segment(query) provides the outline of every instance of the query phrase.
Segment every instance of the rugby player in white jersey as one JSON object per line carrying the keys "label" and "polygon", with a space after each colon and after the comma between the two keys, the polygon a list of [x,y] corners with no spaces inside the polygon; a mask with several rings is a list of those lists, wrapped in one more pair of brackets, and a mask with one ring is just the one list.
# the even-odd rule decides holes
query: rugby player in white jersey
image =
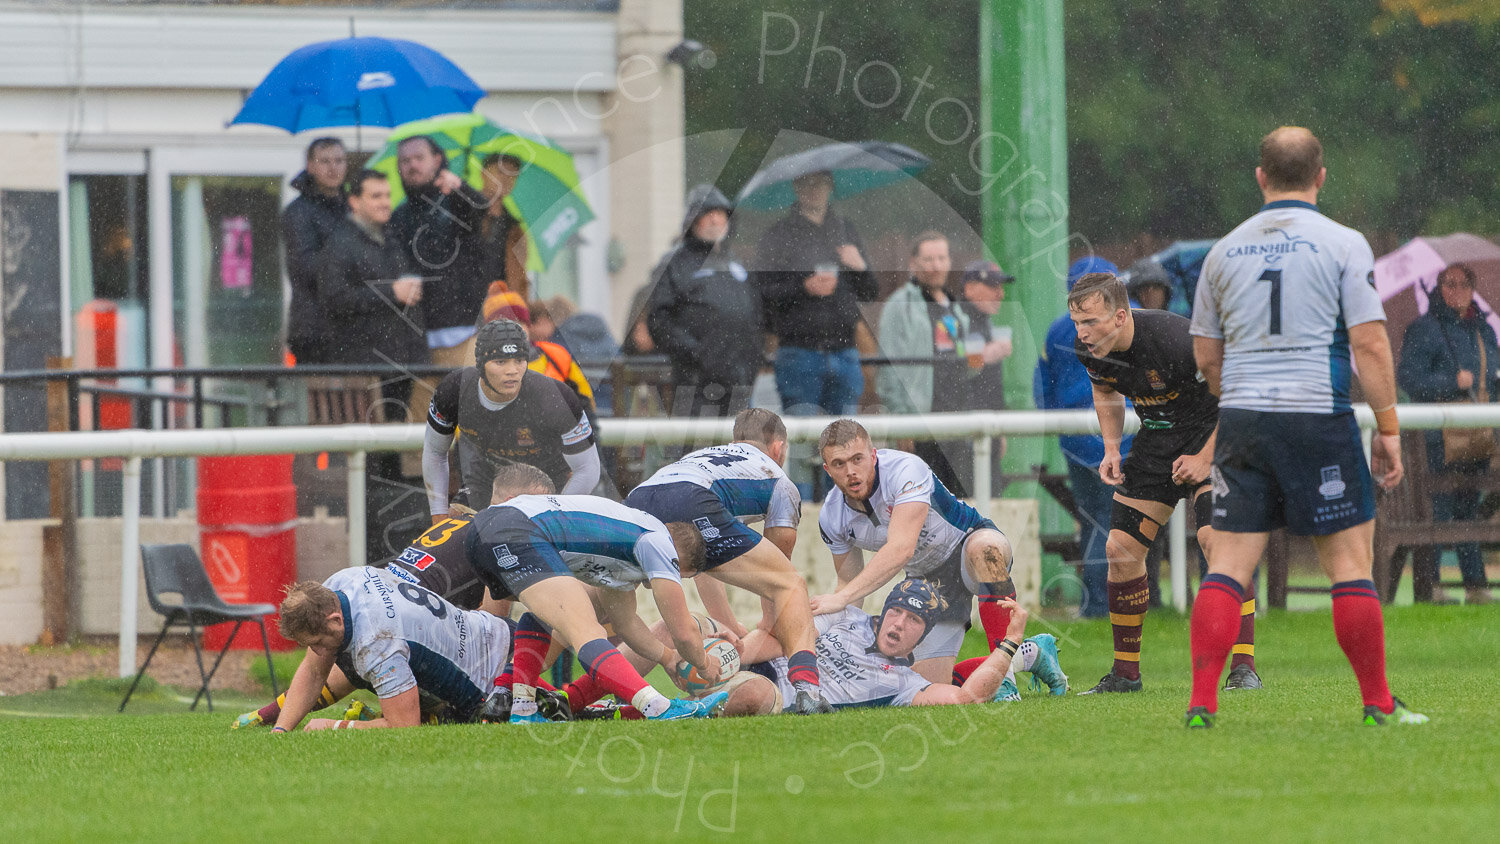
{"label": "rugby player in white jersey", "polygon": [[291,585],[280,608],[280,631],[309,650],[295,674],[273,730],[280,733],[294,728],[318,705],[319,693],[336,664],[348,677],[366,681],[380,699],[382,717],[367,721],[315,719],[307,724],[307,730],[415,726],[420,723],[419,688],[454,706],[461,721],[477,715],[510,651],[511,633],[506,622],[485,612],[460,610],[434,593],[404,580],[388,569],[357,567],[339,571],[321,584],[308,580]]}
{"label": "rugby player in white jersey", "polygon": [[[913,670],[913,652],[941,623],[947,602],[931,583],[921,579],[905,579],[889,592],[879,616],[872,616],[853,606],[817,618],[817,654],[826,698],[835,708],[964,704],[1011,699],[1005,690],[1014,671],[1031,671],[1034,675],[1064,678],[1049,634],[1024,639],[1028,613],[1009,597],[998,602],[1009,611],[1007,630],[989,655],[964,661],[951,671],[951,682],[934,682]],[[742,712],[726,710],[726,714],[770,714],[778,702],[793,693],[778,646],[764,630],[753,631],[745,640],[744,655],[748,667],[736,676],[758,675],[776,683],[776,693],[770,697],[736,694],[748,704],[762,703],[759,712]]]}
{"label": "rugby player in white jersey", "polygon": [[[875,450],[864,427],[854,420],[842,419],[831,423],[820,436],[819,449],[826,469],[835,484],[819,513],[820,534],[832,554],[837,574],[838,590],[813,598],[814,615],[834,614],[858,603],[904,571],[908,577],[931,583],[948,605],[914,654],[914,670],[932,682],[946,682],[951,675],[975,595],[980,599],[979,613],[991,651],[1008,630],[1010,612],[1000,601],[1016,596],[1009,574],[1013,551],[1003,533],[989,520],[951,494],[918,456],[891,449]],[[1049,689],[1058,695],[1066,693],[1066,677]]]}
{"label": "rugby player in white jersey", "polygon": [[[517,625],[510,723],[534,723],[549,720],[537,710],[535,686],[554,631],[573,650],[590,678],[604,691],[613,693],[652,719],[707,716],[724,698],[702,701],[668,700],[653,689],[608,640],[593,601],[599,600],[621,636],[647,658],[672,667],[684,659],[710,680],[718,678],[719,665],[704,652],[698,626],[689,612],[681,583],[681,571],[696,572],[705,552],[702,537],[692,525],[677,522],[667,525],[645,513],[596,496],[520,495],[477,513],[467,547],[469,561],[494,595],[512,594],[529,609]],[[663,648],[635,614],[635,587],[643,585],[650,589],[676,648]],[[496,472],[535,474],[537,487],[545,490],[548,479],[533,467],[515,463]]]}
{"label": "rugby player in white jersey", "polygon": [[[482,610],[501,617],[505,611],[500,602],[488,594],[467,556],[466,543],[473,526],[471,513],[447,516],[432,526],[393,559],[374,565],[387,567],[400,578],[435,593],[463,610]],[[511,464],[497,471],[493,491],[494,501],[503,501],[520,494],[549,491],[552,483],[541,470],[517,471],[511,467],[524,464]],[[330,706],[346,697],[362,684],[352,683],[336,665],[330,673],[318,699],[319,708]],[[231,725],[231,729],[251,728],[275,724],[285,700],[284,695],[255,711],[243,713]],[[354,701],[343,715],[345,719],[367,719],[376,715],[360,701]],[[546,489],[536,489],[538,476],[546,482]]]}
{"label": "rugby player in white jersey", "polygon": [[[1421,724],[1428,718],[1405,707],[1388,689],[1380,599],[1372,579],[1374,483],[1393,488],[1402,478],[1393,366],[1382,304],[1374,288],[1373,254],[1363,235],[1324,216],[1315,204],[1326,177],[1320,142],[1307,128],[1285,126],[1264,136],[1255,177],[1266,202],[1258,212],[1217,243],[1206,258],[1197,288],[1191,329],[1198,367],[1219,399],[1219,429],[1212,472],[1214,545],[1192,615],[1193,690],[1186,721],[1189,727],[1211,727],[1216,716],[1218,679],[1238,631],[1240,607],[1254,569],[1274,528],[1312,537],[1320,563],[1332,584],[1334,632],[1359,681],[1366,725]],[[1350,402],[1351,355],[1378,426],[1367,465]]]}
{"label": "rugby player in white jersey", "polygon": [[[762,624],[769,627],[785,648],[796,693],[792,711],[804,714],[832,711],[820,698],[818,669],[812,646],[816,637],[806,583],[790,562],[801,511],[800,494],[782,469],[787,449],[786,426],[776,414],[752,407],[736,415],[731,444],[700,449],[659,470],[630,493],[624,503],[668,522],[689,522],[701,532],[708,552],[697,584],[708,614],[742,635],[745,631],[734,619],[718,580],[747,590],[761,597],[766,611]],[[764,520],[764,537],[748,527],[746,521]]]}

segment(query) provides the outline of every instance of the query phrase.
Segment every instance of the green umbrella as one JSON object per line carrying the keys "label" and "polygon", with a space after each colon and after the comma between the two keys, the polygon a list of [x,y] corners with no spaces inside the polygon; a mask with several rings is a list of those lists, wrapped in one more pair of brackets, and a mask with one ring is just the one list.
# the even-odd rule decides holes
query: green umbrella
{"label": "green umbrella", "polygon": [[511,155],[523,163],[513,191],[504,198],[505,208],[521,223],[529,241],[528,269],[540,269],[548,265],[581,227],[595,218],[579,186],[580,181],[571,155],[544,137],[500,126],[479,113],[419,120],[396,127],[382,149],[370,160],[368,167],[385,173],[391,181],[393,203],[400,204],[405,198],[397,170],[396,147],[402,139],[427,134],[445,151],[449,168],[476,189],[484,189],[483,161],[493,154]]}

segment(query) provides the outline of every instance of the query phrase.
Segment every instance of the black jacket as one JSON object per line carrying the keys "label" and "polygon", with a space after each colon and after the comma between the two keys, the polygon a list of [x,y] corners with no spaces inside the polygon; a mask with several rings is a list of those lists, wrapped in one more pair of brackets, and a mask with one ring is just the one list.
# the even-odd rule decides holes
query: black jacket
{"label": "black jacket", "polygon": [[291,294],[288,316],[287,345],[300,364],[324,363],[328,361],[325,345],[326,326],[317,291],[317,261],[332,232],[348,213],[344,192],[331,196],[316,192],[309,174],[305,170],[292,179],[291,186],[301,194],[283,210],[281,219],[287,271],[290,282]]}
{"label": "black jacket", "polygon": [[860,318],[859,302],[873,302],[878,296],[878,283],[869,269],[857,271],[842,267],[834,294],[826,297],[815,297],[806,292],[802,284],[817,264],[838,262],[837,248],[848,242],[864,250],[853,225],[830,209],[821,225],[814,224],[794,209],[769,228],[757,244],[754,280],[763,298],[769,329],[779,337],[781,345],[829,351],[851,348],[854,344],[855,327]]}
{"label": "black jacket", "polygon": [[[318,264],[318,296],[326,314],[329,363],[426,363],[428,356],[421,305],[406,309],[393,297],[392,284],[399,276],[412,274],[404,252],[393,238],[387,236],[381,244],[351,219],[347,218],[335,228]],[[424,283],[424,301],[428,290]]]}
{"label": "black jacket", "polygon": [[424,278],[423,307],[430,329],[477,325],[490,280],[485,271],[479,225],[486,209],[486,198],[466,184],[446,196],[432,187],[408,190],[406,201],[394,211],[387,229],[391,238],[401,244],[414,271]]}
{"label": "black jacket", "polygon": [[718,191],[708,187],[688,196],[688,217],[684,221],[682,238],[652,271],[653,286],[646,308],[647,327],[658,349],[671,359],[675,384],[751,385],[763,360],[759,293],[751,287],[747,270],[733,255],[727,238],[715,244],[691,236],[692,225],[706,210],[729,208],[728,200]]}

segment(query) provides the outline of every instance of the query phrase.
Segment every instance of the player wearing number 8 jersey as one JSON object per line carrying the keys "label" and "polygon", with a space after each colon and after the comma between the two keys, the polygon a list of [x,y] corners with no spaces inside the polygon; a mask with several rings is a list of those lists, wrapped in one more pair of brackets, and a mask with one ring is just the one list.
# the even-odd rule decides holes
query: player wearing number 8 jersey
{"label": "player wearing number 8 jersey", "polygon": [[[1219,397],[1220,420],[1212,473],[1214,546],[1192,616],[1193,691],[1187,721],[1189,727],[1211,726],[1217,707],[1217,682],[1239,626],[1239,605],[1272,528],[1310,536],[1332,585],[1334,633],[1358,677],[1366,724],[1425,723],[1426,717],[1405,708],[1387,686],[1380,600],[1372,580],[1374,495],[1372,469],[1383,487],[1392,487],[1402,479],[1393,366],[1381,302],[1374,289],[1372,251],[1362,235],[1325,217],[1315,203],[1326,176],[1319,139],[1302,127],[1280,127],[1262,140],[1256,178],[1265,200],[1261,210],[1217,243],[1207,256],[1197,288],[1192,327],[1197,365]],[[1349,400],[1351,356],[1379,427],[1367,465]]]}
{"label": "player wearing number 8 jersey", "polygon": [[356,722],[315,719],[307,729],[416,726],[420,721],[419,688],[448,702],[464,720],[477,712],[505,663],[511,648],[511,628],[502,620],[484,612],[461,610],[432,592],[405,581],[390,571],[367,566],[340,570],[321,584],[305,580],[291,586],[281,607],[281,632],[309,649],[291,684],[276,726],[278,730],[294,729],[315,706],[320,689],[336,664],[349,676],[368,683],[380,700],[383,718]]}

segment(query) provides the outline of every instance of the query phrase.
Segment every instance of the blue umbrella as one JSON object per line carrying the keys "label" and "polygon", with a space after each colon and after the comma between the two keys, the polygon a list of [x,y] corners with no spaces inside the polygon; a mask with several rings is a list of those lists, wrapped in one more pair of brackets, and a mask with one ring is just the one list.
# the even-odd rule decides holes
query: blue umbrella
{"label": "blue umbrella", "polygon": [[412,41],[375,37],[358,37],[316,43],[298,49],[279,62],[249,96],[231,124],[256,124],[278,127],[294,133],[315,128],[343,126],[391,126],[443,114],[469,112],[485,93],[468,75],[440,53]]}
{"label": "blue umbrella", "polygon": [[817,172],[830,172],[834,182],[833,199],[840,199],[910,178],[931,164],[930,159],[906,146],[889,142],[868,141],[855,143],[836,142],[778,158],[751,177],[739,193],[736,206],[758,210],[775,210],[791,206],[796,201],[791,182],[800,177]]}

